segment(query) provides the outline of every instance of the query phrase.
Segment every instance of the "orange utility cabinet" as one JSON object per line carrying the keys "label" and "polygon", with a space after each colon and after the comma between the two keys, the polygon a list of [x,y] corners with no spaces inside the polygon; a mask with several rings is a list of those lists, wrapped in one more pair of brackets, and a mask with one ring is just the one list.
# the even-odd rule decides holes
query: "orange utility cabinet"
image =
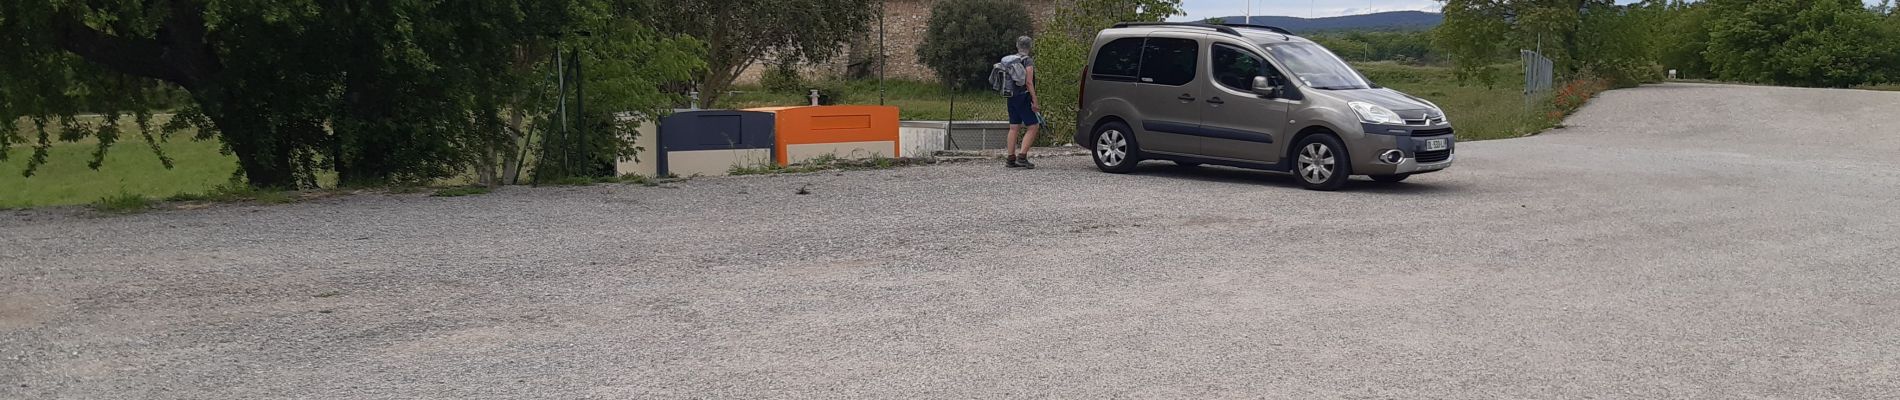
{"label": "orange utility cabinet", "polygon": [[890,106],[806,106],[800,107],[757,108],[746,110],[774,114],[776,139],[775,158],[778,165],[787,166],[827,155],[843,159],[860,159],[881,157],[892,158],[899,157],[899,108]]}

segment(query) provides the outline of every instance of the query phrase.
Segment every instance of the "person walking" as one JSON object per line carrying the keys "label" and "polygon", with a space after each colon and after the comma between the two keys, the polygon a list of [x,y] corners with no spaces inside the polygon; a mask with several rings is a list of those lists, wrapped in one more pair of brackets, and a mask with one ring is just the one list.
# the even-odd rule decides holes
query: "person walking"
{"label": "person walking", "polygon": [[[1031,55],[1033,44],[1033,39],[1025,35],[1016,39],[1017,53],[1004,57],[1001,64],[1009,74],[1010,84],[1014,85],[1007,103],[1009,128],[1007,136],[1006,151],[1008,155],[1006,165],[1010,168],[1034,169],[1036,165],[1029,161],[1029,151],[1037,138],[1042,120],[1040,114],[1040,103],[1035,91],[1035,74],[1034,61]],[[1019,133],[1022,139],[1018,142]]]}

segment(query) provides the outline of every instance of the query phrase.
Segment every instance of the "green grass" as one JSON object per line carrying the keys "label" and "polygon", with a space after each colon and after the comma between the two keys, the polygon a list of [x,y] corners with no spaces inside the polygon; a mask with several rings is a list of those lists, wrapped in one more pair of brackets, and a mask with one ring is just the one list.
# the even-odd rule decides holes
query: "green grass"
{"label": "green grass", "polygon": [[[1387,62],[1369,63],[1354,63],[1356,67],[1378,84],[1432,101],[1444,109],[1457,129],[1459,140],[1487,140],[1519,137],[1540,132],[1555,126],[1561,120],[1550,118],[1550,97],[1535,98],[1527,108],[1521,80],[1510,74],[1501,74],[1498,85],[1488,87],[1476,82],[1460,86],[1452,69],[1443,67],[1413,66]],[[1516,67],[1502,68],[1503,71],[1513,71]]]}
{"label": "green grass", "polygon": [[230,181],[236,169],[235,158],[219,153],[220,144],[214,141],[195,141],[188,139],[190,133],[181,133],[161,146],[174,161],[174,169],[165,169],[158,158],[135,132],[128,131],[108,153],[100,169],[96,171],[87,167],[97,143],[91,140],[72,143],[56,143],[50,148],[47,163],[41,166],[33,177],[24,177],[23,173],[33,151],[31,145],[16,145],[9,149],[9,158],[0,164],[0,208],[87,204],[106,196],[124,193],[160,198],[178,194],[205,192]]}
{"label": "green grass", "polygon": [[143,195],[121,192],[122,193],[106,196],[93,203],[94,209],[102,212],[118,214],[128,214],[142,212],[150,209],[153,203],[152,199]]}

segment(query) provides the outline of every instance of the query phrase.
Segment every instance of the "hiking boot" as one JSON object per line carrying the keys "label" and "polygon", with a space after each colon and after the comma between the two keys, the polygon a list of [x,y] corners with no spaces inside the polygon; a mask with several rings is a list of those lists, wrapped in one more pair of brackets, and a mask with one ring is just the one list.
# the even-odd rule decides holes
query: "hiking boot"
{"label": "hiking boot", "polygon": [[1006,165],[1007,168],[1023,168],[1023,166],[1016,157],[1011,157],[1007,158]]}
{"label": "hiking boot", "polygon": [[1036,165],[1029,161],[1028,157],[1024,156],[1016,159],[1016,165],[1021,168],[1028,169],[1035,169]]}

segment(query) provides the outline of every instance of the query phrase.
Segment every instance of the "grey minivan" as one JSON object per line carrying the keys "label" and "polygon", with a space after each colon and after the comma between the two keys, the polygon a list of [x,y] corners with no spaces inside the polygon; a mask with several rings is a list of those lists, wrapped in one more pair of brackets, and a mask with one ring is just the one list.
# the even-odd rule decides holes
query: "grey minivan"
{"label": "grey minivan", "polygon": [[1168,160],[1186,166],[1210,164],[1292,173],[1309,190],[1338,190],[1352,175],[1363,175],[1382,182],[1400,182],[1413,175],[1443,170],[1452,164],[1456,145],[1452,125],[1441,109],[1429,101],[1377,85],[1321,45],[1278,28],[1249,25],[1189,23],[1125,23],[1098,33],[1083,79],[1076,143],[1091,150],[1098,168],[1111,173],[1129,173],[1143,160]]}

